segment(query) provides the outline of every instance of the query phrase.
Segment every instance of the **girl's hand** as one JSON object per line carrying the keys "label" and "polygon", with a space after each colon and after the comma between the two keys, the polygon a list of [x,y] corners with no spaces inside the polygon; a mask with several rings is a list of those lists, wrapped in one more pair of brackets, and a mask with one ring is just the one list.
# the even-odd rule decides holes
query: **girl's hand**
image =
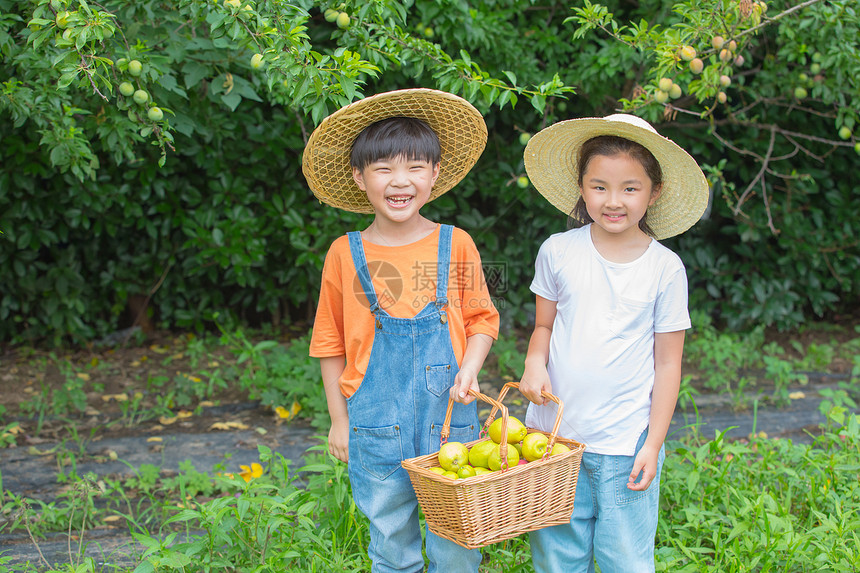
{"label": "girl's hand", "polygon": [[468,404],[477,399],[468,392],[473,388],[476,392],[480,392],[480,388],[477,379],[477,373],[468,367],[462,367],[455,377],[453,386],[449,389],[449,395],[452,400],[464,404]]}
{"label": "girl's hand", "polygon": [[[636,456],[631,473],[629,477],[627,485],[628,489],[635,491],[643,491],[647,489],[657,474],[659,448],[654,449],[646,442]],[[637,483],[635,481],[639,476],[642,472],[641,480]]]}
{"label": "girl's hand", "polygon": [[545,366],[539,365],[531,366],[527,363],[521,380],[519,384],[519,389],[522,394],[532,402],[538,405],[544,405],[547,399],[542,396],[542,391],[552,392],[552,387],[550,379]]}
{"label": "girl's hand", "polygon": [[349,451],[348,447],[349,441],[349,421],[347,419],[336,422],[333,422],[329,433],[329,441],[328,445],[329,451],[334,457],[343,462],[348,463],[349,459]]}

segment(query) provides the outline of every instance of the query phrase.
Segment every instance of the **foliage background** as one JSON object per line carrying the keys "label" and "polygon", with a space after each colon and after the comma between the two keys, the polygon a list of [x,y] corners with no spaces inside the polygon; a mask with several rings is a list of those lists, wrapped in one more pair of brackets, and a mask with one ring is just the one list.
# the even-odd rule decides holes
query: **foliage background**
{"label": "foliage background", "polygon": [[[854,175],[860,163],[855,135],[860,104],[857,6],[850,0],[758,3],[746,0],[608,2],[604,5],[529,0],[324,2],[271,0],[257,2],[159,1],[0,0],[0,282],[0,342],[84,342],[137,321],[165,327],[202,328],[217,314],[250,324],[296,322],[312,317],[322,261],[329,243],[343,232],[366,225],[370,219],[318,205],[301,177],[300,156],[308,134],[326,114],[364,94],[415,86],[439,88],[468,97],[486,116],[491,139],[477,167],[459,187],[426,208],[427,216],[466,228],[479,244],[506,327],[528,324],[532,297],[528,291],[534,257],[543,238],[566,227],[566,220],[533,190],[515,184],[524,173],[520,137],[562,119],[605,115],[621,108],[644,116],[698,159],[712,182],[713,200],[705,220],[684,235],[666,241],[687,263],[693,305],[730,329],[762,324],[791,329],[808,318],[852,314],[860,289],[860,195]],[[656,102],[660,78],[669,78],[683,90],[680,98]],[[693,75],[678,49],[693,45],[706,69]],[[738,43],[725,63],[710,41],[715,34]],[[145,106],[117,91],[124,80],[149,93]],[[351,15],[346,29],[327,19],[326,9]],[[164,111],[162,120],[151,120],[146,111],[155,104]],[[253,54],[262,53],[264,65],[255,70],[250,63]],[[141,75],[131,75],[128,61],[141,61]]]}

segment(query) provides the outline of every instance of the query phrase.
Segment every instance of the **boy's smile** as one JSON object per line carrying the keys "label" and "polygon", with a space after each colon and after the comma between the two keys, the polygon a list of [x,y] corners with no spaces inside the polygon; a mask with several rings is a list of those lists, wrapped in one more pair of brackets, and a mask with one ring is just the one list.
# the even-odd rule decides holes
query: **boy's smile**
{"label": "boy's smile", "polygon": [[416,221],[419,216],[419,210],[429,199],[433,186],[438,178],[440,165],[418,159],[407,159],[402,156],[380,160],[370,163],[362,170],[353,167],[353,177],[359,188],[365,192],[374,209],[376,217],[388,220],[388,222],[402,224]]}

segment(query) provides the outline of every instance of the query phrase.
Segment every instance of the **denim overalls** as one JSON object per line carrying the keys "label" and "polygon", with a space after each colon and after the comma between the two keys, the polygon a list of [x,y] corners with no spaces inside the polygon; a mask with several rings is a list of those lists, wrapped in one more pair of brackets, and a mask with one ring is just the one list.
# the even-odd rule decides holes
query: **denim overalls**
{"label": "denim overalls", "polygon": [[[368,551],[373,563],[371,571],[383,573],[394,571],[420,572],[424,570],[418,503],[407,473],[400,465],[403,459],[438,451],[451,386],[459,369],[453,349],[447,322],[447,290],[453,227],[444,224],[439,230],[436,300],[429,302],[414,318],[395,318],[381,309],[373,287],[359,231],[348,233],[352,258],[375,321],[374,337],[368,367],[358,390],[347,400],[350,428],[348,472],[355,502],[370,521],[370,543]],[[480,550],[468,550],[427,530],[428,573],[477,572],[481,557]],[[449,441],[466,442],[478,438],[477,406],[474,402],[467,406],[457,403],[453,409]]]}

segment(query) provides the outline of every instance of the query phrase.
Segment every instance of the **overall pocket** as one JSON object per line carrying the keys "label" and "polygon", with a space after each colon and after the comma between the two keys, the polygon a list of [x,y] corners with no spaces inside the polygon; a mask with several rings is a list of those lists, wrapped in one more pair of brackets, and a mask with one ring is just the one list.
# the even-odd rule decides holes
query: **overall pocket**
{"label": "overall pocket", "polygon": [[353,431],[353,437],[359,464],[367,473],[381,480],[385,479],[400,467],[403,459],[399,424],[376,428],[354,426]]}
{"label": "overall pocket", "polygon": [[455,369],[449,364],[444,364],[440,365],[430,365],[426,366],[425,373],[426,384],[428,391],[438,397],[448,392],[453,383],[455,373]]}

